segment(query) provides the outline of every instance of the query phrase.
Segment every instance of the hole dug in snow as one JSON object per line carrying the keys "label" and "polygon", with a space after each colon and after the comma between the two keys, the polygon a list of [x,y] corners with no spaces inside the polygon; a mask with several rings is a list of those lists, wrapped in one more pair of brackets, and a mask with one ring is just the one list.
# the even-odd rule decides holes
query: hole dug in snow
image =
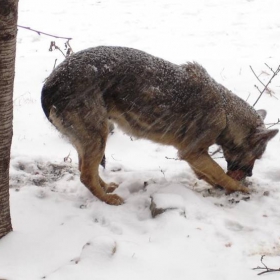
{"label": "hole dug in snow", "polygon": [[108,259],[112,257],[116,254],[117,250],[117,245],[116,241],[112,238],[108,236],[98,236],[89,241],[84,245],[82,249],[79,257],[75,258],[71,261],[77,264],[87,259],[99,259],[99,260],[103,259]]}
{"label": "hole dug in snow", "polygon": [[174,210],[179,211],[180,215],[185,216],[186,216],[184,202],[182,196],[176,194],[160,193],[156,193],[151,196],[151,203],[150,208],[153,219],[154,218],[159,215],[167,211]]}

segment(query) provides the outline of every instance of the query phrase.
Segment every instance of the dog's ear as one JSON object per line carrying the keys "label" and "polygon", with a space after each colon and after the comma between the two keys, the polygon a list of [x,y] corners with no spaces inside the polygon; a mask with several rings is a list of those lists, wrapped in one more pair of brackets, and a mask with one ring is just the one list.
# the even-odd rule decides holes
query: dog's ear
{"label": "dog's ear", "polygon": [[253,135],[251,140],[252,142],[252,144],[258,144],[265,143],[272,139],[278,132],[280,130],[276,129],[268,129],[261,127],[262,128],[258,128],[254,135]]}
{"label": "dog's ear", "polygon": [[257,112],[262,119],[263,120],[264,120],[267,114],[267,111],[263,109],[259,109],[261,110],[257,110]]}

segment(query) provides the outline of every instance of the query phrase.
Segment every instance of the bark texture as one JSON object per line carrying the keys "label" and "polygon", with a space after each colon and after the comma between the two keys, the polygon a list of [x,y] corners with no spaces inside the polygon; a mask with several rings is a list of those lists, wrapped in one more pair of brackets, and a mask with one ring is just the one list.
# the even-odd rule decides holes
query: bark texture
{"label": "bark texture", "polygon": [[10,153],[13,130],[12,124],[13,116],[13,89],[15,69],[16,40],[17,32],[18,4],[18,0],[0,0],[0,239],[12,230],[9,202],[9,175]]}

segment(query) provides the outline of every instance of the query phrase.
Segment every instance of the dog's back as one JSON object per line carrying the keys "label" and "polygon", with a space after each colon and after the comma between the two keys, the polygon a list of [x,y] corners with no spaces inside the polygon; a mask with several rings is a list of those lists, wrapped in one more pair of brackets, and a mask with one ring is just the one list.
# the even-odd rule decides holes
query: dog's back
{"label": "dog's back", "polygon": [[89,109],[96,110],[96,102],[105,106],[108,113],[108,118],[111,118],[127,131],[139,137],[145,137],[164,144],[171,144],[179,148],[189,142],[191,150],[194,146],[194,137],[197,144],[206,137],[210,138],[213,144],[217,135],[209,136],[219,132],[224,126],[225,114],[223,108],[224,96],[224,87],[217,89],[219,86],[207,73],[202,67],[195,63],[191,63],[180,66],[171,63],[138,50],[119,47],[98,47],[79,52],[70,57],[57,67],[47,80],[42,92],[42,102],[45,113],[48,117],[52,106],[55,106],[58,115],[71,108],[76,108],[81,101],[87,100]]}

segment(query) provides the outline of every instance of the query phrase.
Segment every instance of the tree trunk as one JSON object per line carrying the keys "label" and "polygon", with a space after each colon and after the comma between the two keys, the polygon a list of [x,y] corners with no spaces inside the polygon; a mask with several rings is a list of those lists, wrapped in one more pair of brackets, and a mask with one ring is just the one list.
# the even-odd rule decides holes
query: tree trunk
{"label": "tree trunk", "polygon": [[18,0],[0,0],[0,239],[12,230],[9,202],[9,175],[10,153],[13,130],[12,124],[13,116],[13,88],[15,68],[16,37],[17,34]]}

